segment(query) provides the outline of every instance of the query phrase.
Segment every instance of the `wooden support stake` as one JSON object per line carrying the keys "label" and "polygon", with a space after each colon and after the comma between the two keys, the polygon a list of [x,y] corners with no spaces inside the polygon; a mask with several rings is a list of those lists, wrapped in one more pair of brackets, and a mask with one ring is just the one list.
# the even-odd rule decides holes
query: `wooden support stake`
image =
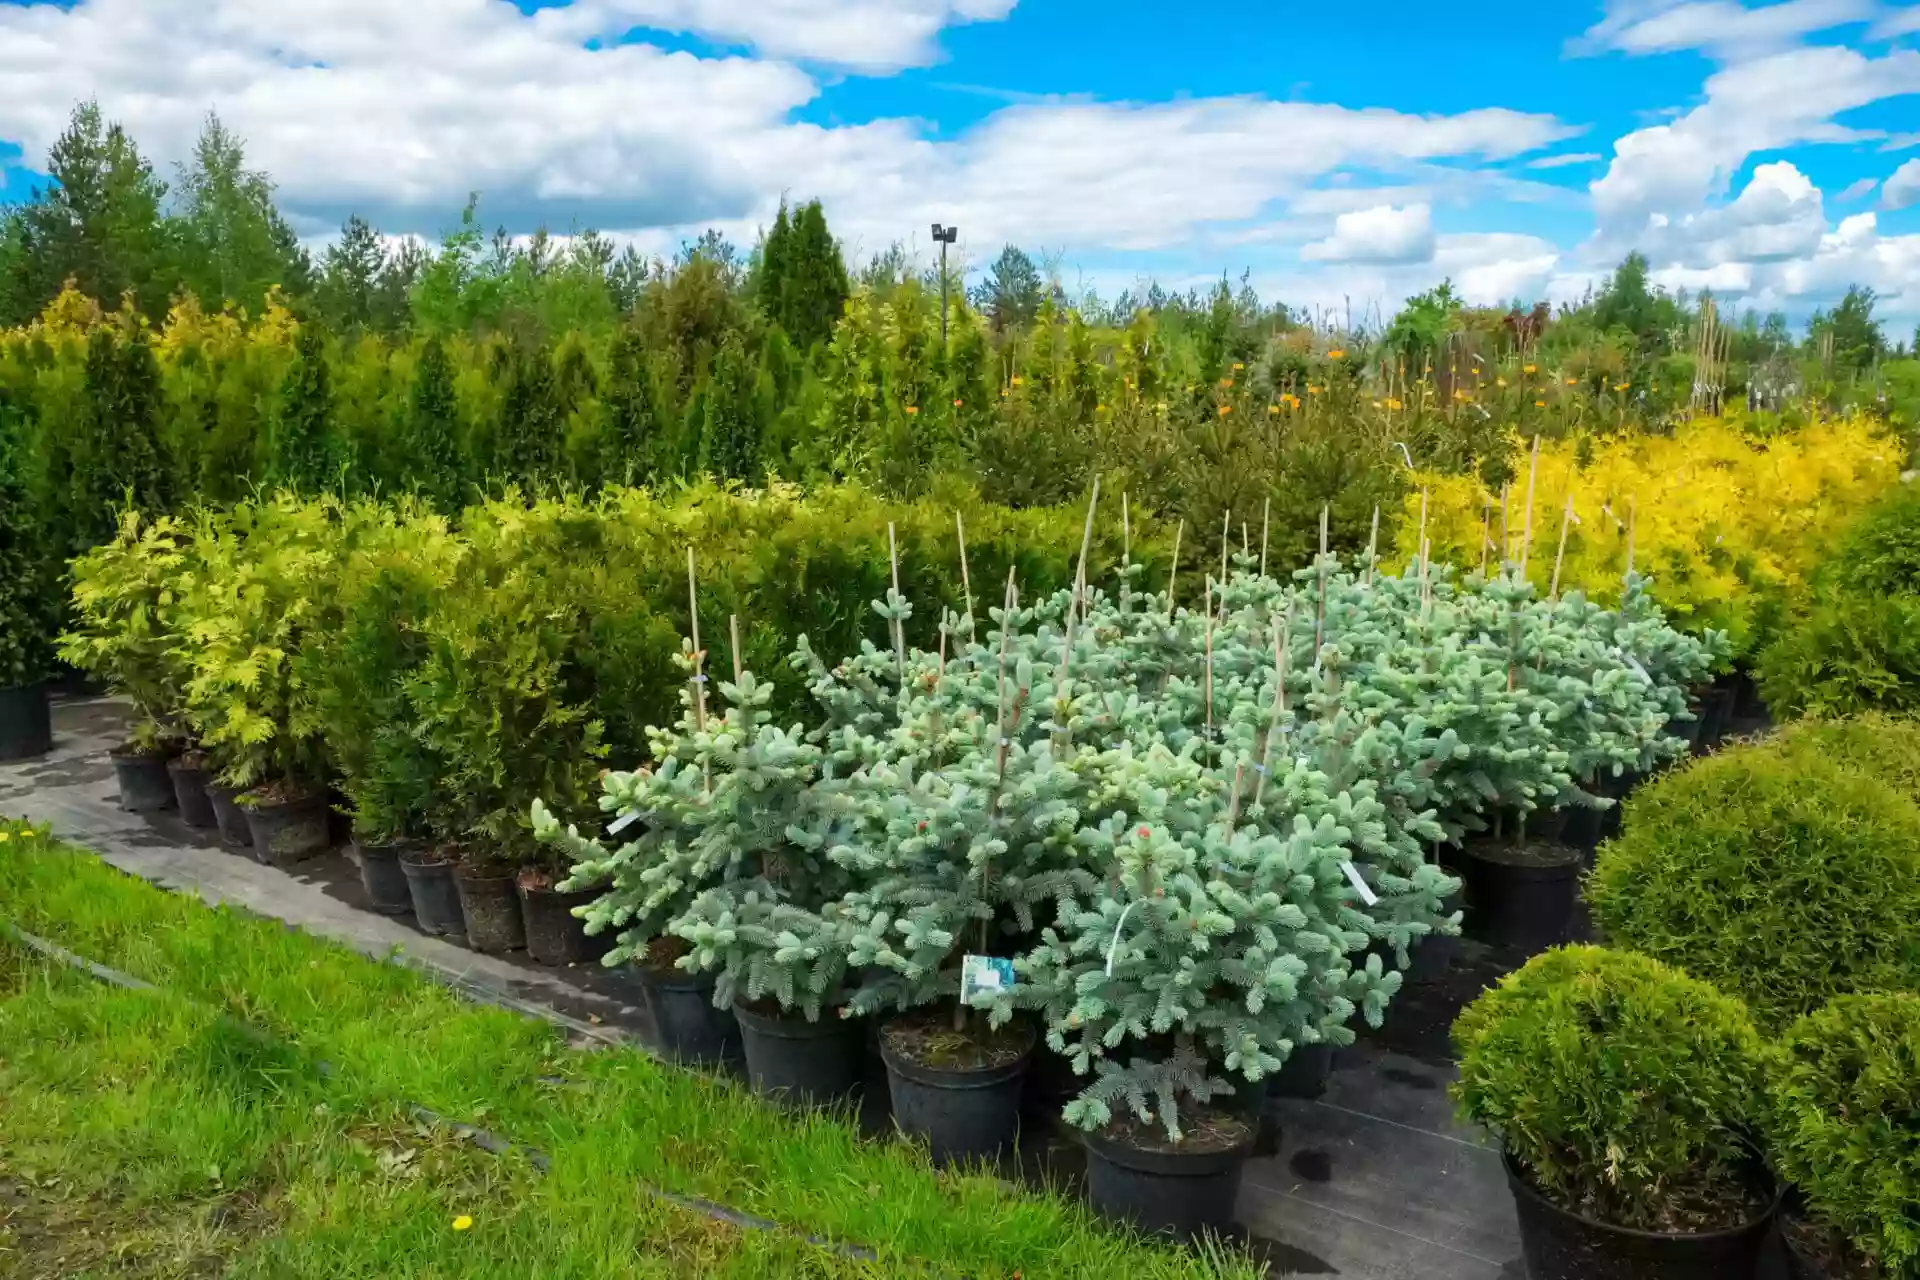
{"label": "wooden support stake", "polygon": [[687,552],[691,626],[691,634],[695,663],[695,673],[692,678],[696,696],[696,726],[701,731],[705,730],[706,710],[704,670],[704,653],[701,647],[699,630],[694,551],[690,545]]}
{"label": "wooden support stake", "polygon": [[1627,533],[1626,577],[1630,578],[1634,572],[1635,535],[1637,520],[1637,496],[1629,496],[1629,515]]}
{"label": "wooden support stake", "polygon": [[1534,494],[1540,445],[1540,436],[1536,434],[1533,441],[1526,496],[1525,511],[1519,567],[1522,577],[1526,575],[1529,559]]}
{"label": "wooden support stake", "polygon": [[1484,580],[1486,574],[1488,554],[1490,546],[1491,495],[1487,494],[1483,503],[1483,524],[1480,551],[1480,564],[1479,569],[1480,575]]}
{"label": "wooden support stake", "polygon": [[1227,571],[1230,543],[1231,510],[1229,509],[1223,517],[1220,581],[1223,585],[1227,579]]}
{"label": "wooden support stake", "polygon": [[743,680],[743,664],[737,614],[731,614],[729,620],[729,626],[732,655],[734,679],[736,686]]}
{"label": "wooden support stake", "polygon": [[1270,524],[1270,510],[1271,500],[1270,495],[1263,502],[1262,548],[1260,556],[1259,571],[1262,577],[1266,577]]}
{"label": "wooden support stake", "polygon": [[969,568],[964,535],[964,524],[960,513],[956,511],[955,516],[960,561],[963,579],[963,589],[969,625],[969,642],[978,641],[973,614],[973,599],[971,595]]}
{"label": "wooden support stake", "polygon": [[1554,568],[1550,588],[1550,600],[1557,600],[1568,531],[1573,511],[1572,495],[1570,491],[1566,497],[1561,524]]}
{"label": "wooden support stake", "polygon": [[[899,588],[897,548],[894,522],[888,523],[893,605],[897,608],[902,599]],[[904,635],[902,621],[896,615],[892,620],[892,630],[899,678],[904,682]]]}
{"label": "wooden support stake", "polygon": [[1076,571],[1070,607],[1084,612],[1084,597],[1086,589],[1086,564],[1090,547],[1091,531],[1099,495],[1100,479],[1096,474],[1083,530],[1083,539]]}
{"label": "wooden support stake", "polygon": [[1510,484],[1504,484],[1501,493],[1501,569],[1503,573],[1511,559],[1511,547],[1509,527]]}
{"label": "wooden support stake", "polygon": [[1377,560],[1377,540],[1380,512],[1379,505],[1375,504],[1372,515],[1367,555],[1367,567],[1363,584],[1370,588]]}
{"label": "wooden support stake", "polygon": [[1416,544],[1421,560],[1420,571],[1423,584],[1426,578],[1426,552],[1427,542],[1426,531],[1429,497],[1428,489],[1423,488],[1421,492],[1420,512]]}
{"label": "wooden support stake", "polygon": [[1213,635],[1214,623],[1211,596],[1211,579],[1206,583],[1205,610],[1205,663],[1204,686],[1206,740],[1211,747],[1213,737]]}
{"label": "wooden support stake", "polygon": [[1184,517],[1177,522],[1175,543],[1169,577],[1168,598],[1168,621],[1172,620],[1175,610],[1175,599],[1174,592],[1178,569],[1178,560],[1184,528]]}

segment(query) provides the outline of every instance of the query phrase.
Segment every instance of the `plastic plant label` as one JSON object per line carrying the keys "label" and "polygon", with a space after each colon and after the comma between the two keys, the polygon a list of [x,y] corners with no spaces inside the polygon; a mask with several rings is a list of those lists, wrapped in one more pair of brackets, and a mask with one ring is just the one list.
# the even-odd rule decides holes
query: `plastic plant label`
{"label": "plastic plant label", "polygon": [[1349,881],[1359,894],[1364,904],[1370,907],[1377,904],[1378,898],[1366,883],[1356,866],[1350,859],[1342,863],[1342,868]]}
{"label": "plastic plant label", "polygon": [[607,828],[607,833],[611,836],[616,836],[639,820],[640,814],[636,811],[630,811],[610,823]]}
{"label": "plastic plant label", "polygon": [[969,1003],[974,996],[984,993],[996,993],[1009,990],[1015,981],[1011,959],[974,955],[964,955],[962,964],[960,997],[963,1004]]}

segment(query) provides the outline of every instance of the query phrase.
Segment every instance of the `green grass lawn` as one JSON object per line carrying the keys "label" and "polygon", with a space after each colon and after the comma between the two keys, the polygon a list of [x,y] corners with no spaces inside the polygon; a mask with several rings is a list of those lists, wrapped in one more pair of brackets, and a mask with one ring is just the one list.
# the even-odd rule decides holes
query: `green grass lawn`
{"label": "green grass lawn", "polygon": [[[631,1050],[573,1050],[547,1024],[463,1002],[430,980],[250,915],[163,892],[17,825],[0,825],[0,919],[155,985],[157,991],[120,990],[0,941],[0,1276],[659,1276],[1251,1277],[1258,1271],[1240,1256],[1201,1257],[1121,1237],[1066,1199],[1016,1190],[989,1176],[937,1173],[911,1145],[861,1140],[845,1119],[778,1112],[733,1084],[661,1065]],[[861,1245],[878,1255],[869,1263],[780,1232],[740,1229],[651,1196],[646,1187],[716,1202],[817,1237]],[[548,1156],[545,1172],[520,1151],[495,1156],[410,1113],[408,1103],[491,1130]]]}

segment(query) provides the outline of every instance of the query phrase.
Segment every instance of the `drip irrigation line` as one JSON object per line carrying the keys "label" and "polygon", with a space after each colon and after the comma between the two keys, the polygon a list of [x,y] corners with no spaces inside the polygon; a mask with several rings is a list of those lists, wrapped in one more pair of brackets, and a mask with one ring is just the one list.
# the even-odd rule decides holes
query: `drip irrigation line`
{"label": "drip irrigation line", "polygon": [[[819,1248],[857,1261],[878,1262],[879,1254],[866,1247],[830,1240],[700,1198],[682,1195],[641,1183],[645,1196],[738,1228],[789,1234]],[[163,988],[91,960],[19,928],[10,921],[0,920],[0,934],[47,958],[52,959],[104,983],[129,990],[168,994]],[[406,1102],[407,1111],[415,1121],[443,1128],[491,1155],[504,1156],[518,1151],[538,1172],[547,1173],[552,1161],[546,1153],[473,1125],[451,1120],[422,1105]],[[241,1032],[265,1043],[274,1043],[272,1035],[259,1028],[234,1018],[233,1023]],[[474,997],[488,1003],[502,1004],[488,988],[464,982],[461,986],[479,991]],[[582,1082],[567,1081],[559,1077],[541,1076],[540,1083],[572,1087],[588,1087]],[[322,1060],[315,1065],[322,1078],[335,1078],[333,1065]],[[576,1021],[560,1016],[566,1024]]]}

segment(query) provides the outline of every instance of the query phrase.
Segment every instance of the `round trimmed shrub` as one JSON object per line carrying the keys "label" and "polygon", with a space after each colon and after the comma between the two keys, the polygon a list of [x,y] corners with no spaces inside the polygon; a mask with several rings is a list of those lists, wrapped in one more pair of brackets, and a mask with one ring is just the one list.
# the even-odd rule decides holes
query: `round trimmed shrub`
{"label": "round trimmed shrub", "polygon": [[1742,1003],[1685,974],[1644,956],[1581,945],[1543,952],[1462,1011],[1452,1030],[1461,1061],[1454,1095],[1463,1115],[1492,1129],[1542,1193],[1563,1207],[1610,1224],[1646,1230],[1697,1230],[1736,1225],[1752,1209],[1753,1136],[1760,1118],[1765,1050]]}
{"label": "round trimmed shrub", "polygon": [[1624,805],[1623,835],[1603,846],[1585,891],[1596,925],[1610,942],[1665,961],[1746,1000],[1763,1026],[1781,1027],[1840,993],[1920,987],[1920,806],[1880,780],[1818,753],[1764,744],[1701,758],[1643,788]]}
{"label": "round trimmed shrub", "polygon": [[1920,994],[1844,996],[1794,1023],[1785,1040],[1784,1059],[1771,1080],[1769,1118],[1775,1166],[1782,1178],[1797,1187],[1815,1220],[1843,1235],[1861,1255],[1891,1276],[1920,1276]]}
{"label": "round trimmed shrub", "polygon": [[1840,719],[1813,719],[1791,722],[1779,731],[1774,741],[1781,750],[1820,757],[1870,775],[1920,804],[1920,718],[1875,713]]}

